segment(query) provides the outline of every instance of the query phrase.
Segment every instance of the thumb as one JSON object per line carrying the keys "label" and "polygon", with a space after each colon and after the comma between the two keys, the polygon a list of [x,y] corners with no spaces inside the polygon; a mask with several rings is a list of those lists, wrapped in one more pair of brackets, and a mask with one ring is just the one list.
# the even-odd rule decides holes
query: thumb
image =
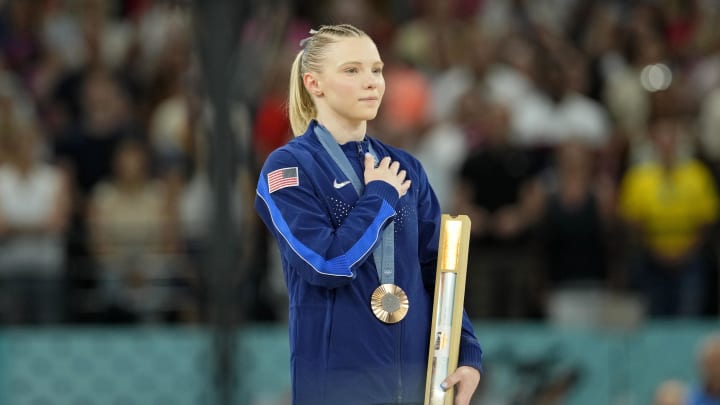
{"label": "thumb", "polygon": [[369,167],[374,167],[375,163],[375,159],[373,155],[371,153],[367,152],[365,154],[365,161],[364,163],[366,168]]}
{"label": "thumb", "polygon": [[449,389],[454,386],[460,381],[460,377],[458,373],[454,372],[448,376],[440,385],[442,389],[447,391]]}
{"label": "thumb", "polygon": [[375,167],[374,163],[374,159],[372,155],[370,153],[366,153],[365,155],[364,164],[364,170],[366,173],[368,172]]}

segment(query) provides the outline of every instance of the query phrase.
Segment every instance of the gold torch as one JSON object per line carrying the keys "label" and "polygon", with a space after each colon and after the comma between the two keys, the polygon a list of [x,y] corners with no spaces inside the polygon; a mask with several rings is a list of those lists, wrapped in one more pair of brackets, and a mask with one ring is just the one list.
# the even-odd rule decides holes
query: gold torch
{"label": "gold torch", "polygon": [[467,263],[470,235],[470,220],[466,215],[452,216],[443,213],[441,222],[436,281],[433,305],[433,321],[431,329],[425,398],[425,405],[452,405],[454,400],[454,389],[443,390],[440,385],[457,367],[462,324],[464,294],[466,282]]}

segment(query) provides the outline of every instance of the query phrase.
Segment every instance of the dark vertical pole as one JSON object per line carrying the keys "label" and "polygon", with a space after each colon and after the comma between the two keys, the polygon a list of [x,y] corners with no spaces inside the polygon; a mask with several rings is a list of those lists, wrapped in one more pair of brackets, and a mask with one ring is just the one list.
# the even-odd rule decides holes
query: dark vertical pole
{"label": "dark vertical pole", "polygon": [[[193,5],[194,36],[204,80],[212,110],[213,129],[209,134],[208,168],[213,196],[213,215],[209,236],[204,280],[207,290],[209,320],[214,329],[214,393],[219,404],[248,404],[249,398],[237,396],[250,396],[251,387],[243,386],[243,370],[236,369],[237,363],[247,369],[246,355],[236,344],[250,297],[257,293],[253,288],[253,277],[258,278],[257,269],[253,269],[256,242],[250,214],[234,219],[233,213],[252,211],[252,206],[232,207],[232,201],[243,201],[250,205],[254,195],[247,198],[235,198],[240,191],[254,190],[254,176],[249,133],[233,133],[233,107],[239,105],[250,106],[262,90],[262,79],[266,68],[276,62],[291,11],[288,0],[191,0]],[[267,35],[261,43],[240,38],[250,18],[257,20],[257,27]],[[240,125],[237,131],[247,130],[252,125]],[[244,234],[236,234],[239,228]]]}
{"label": "dark vertical pole", "polygon": [[214,330],[213,360],[214,368],[213,381],[218,404],[228,405],[236,403],[235,394],[244,391],[235,386],[238,381],[235,367],[236,337],[240,327],[238,314],[239,284],[246,270],[238,258],[242,256],[241,245],[236,233],[237,218],[233,217],[232,193],[237,192],[236,181],[241,163],[237,156],[240,149],[237,140],[242,139],[233,133],[230,123],[230,92],[238,59],[236,54],[243,26],[248,17],[247,2],[234,0],[194,0],[193,5],[193,16],[196,44],[212,114],[212,128],[209,133],[208,168],[212,192],[213,206],[205,269],[208,301],[209,320]]}

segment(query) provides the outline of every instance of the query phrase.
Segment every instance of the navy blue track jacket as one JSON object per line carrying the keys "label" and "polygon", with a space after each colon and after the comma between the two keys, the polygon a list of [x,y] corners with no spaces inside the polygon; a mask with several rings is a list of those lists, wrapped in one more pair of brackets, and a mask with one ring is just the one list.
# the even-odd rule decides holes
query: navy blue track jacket
{"label": "navy blue track jacket", "polygon": [[[316,122],[312,120],[306,133],[271,153],[264,165],[258,181],[255,208],[278,242],[289,296],[289,325],[291,356],[292,397],[294,405],[408,403],[421,403],[424,398],[440,221],[439,205],[420,163],[409,154],[368,137],[360,142],[349,142],[341,146],[360,179],[364,179],[364,157],[370,142],[379,159],[388,156],[399,164],[412,182],[409,192],[400,199],[394,187],[383,181],[369,182],[360,197],[319,141],[314,131]],[[371,294],[380,283],[372,255],[384,228],[391,220],[395,223],[395,283],[408,294],[410,305],[408,315],[400,323],[384,324],[373,315],[370,305]],[[482,352],[466,313],[463,322],[459,364],[481,369]]]}

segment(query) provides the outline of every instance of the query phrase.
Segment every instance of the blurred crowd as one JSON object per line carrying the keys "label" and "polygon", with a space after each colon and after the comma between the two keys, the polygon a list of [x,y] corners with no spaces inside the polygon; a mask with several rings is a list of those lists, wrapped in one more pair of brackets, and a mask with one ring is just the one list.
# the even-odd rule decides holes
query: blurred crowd
{"label": "blurred crowd", "polygon": [[[234,99],[232,117],[245,123],[253,149],[248,175],[253,179],[268,153],[292,137],[285,109],[290,65],[309,29],[321,24],[345,22],[358,26],[375,39],[383,59],[387,89],[378,118],[370,123],[369,134],[411,151],[423,163],[444,212],[469,215],[473,225],[465,305],[471,318],[623,321],[646,317],[698,317],[718,315],[718,192],[720,185],[720,92],[720,2],[716,0],[393,0],[260,1],[238,40],[239,75],[227,81]],[[0,0],[0,319],[4,322],[201,322],[206,318],[203,258],[211,208],[206,136],[211,129],[201,69],[192,35],[192,14],[187,2],[152,0]],[[276,250],[260,223],[239,230],[240,238],[255,239],[257,260],[248,282],[254,294],[247,316],[258,321],[284,320],[286,308],[284,285]],[[251,215],[252,193],[237,184],[237,216]]]}
{"label": "blurred crowd", "polygon": [[193,255],[207,206],[196,126],[200,93],[193,54],[189,10],[172,2],[81,0],[11,0],[0,2],[0,258],[0,317],[4,323],[113,322],[192,322],[199,319],[197,266],[193,266]]}

